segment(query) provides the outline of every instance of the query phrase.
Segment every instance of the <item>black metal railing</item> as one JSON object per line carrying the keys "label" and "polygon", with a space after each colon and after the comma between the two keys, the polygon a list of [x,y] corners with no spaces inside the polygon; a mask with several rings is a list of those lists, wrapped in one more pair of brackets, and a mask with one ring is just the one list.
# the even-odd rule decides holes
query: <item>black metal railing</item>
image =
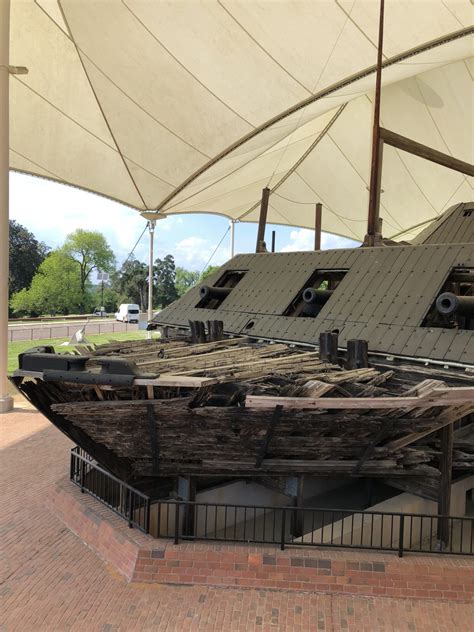
{"label": "black metal railing", "polygon": [[127,520],[130,527],[134,526],[157,538],[172,538],[176,544],[183,540],[227,541],[231,542],[273,544],[283,549],[287,546],[308,546],[365,549],[398,553],[401,558],[406,552],[474,555],[474,517],[461,517],[424,514],[273,506],[250,506],[237,504],[204,503],[176,500],[161,500],[152,502],[146,495],[124,483],[102,468],[85,453],[76,448],[71,451],[71,480],[77,485]]}
{"label": "black metal railing", "polygon": [[405,552],[461,554],[474,556],[474,518],[420,514],[312,508],[253,506],[177,501],[161,501],[152,507],[152,534],[156,537],[173,538],[176,544],[181,540],[206,540],[272,544],[280,546],[282,550],[287,546],[308,546],[367,549],[396,552],[401,558]]}
{"label": "black metal railing", "polygon": [[78,447],[71,449],[70,477],[72,482],[78,486],[82,492],[86,492],[100,501],[117,514],[126,519],[130,527],[135,527],[148,534],[150,530],[150,498],[138,490],[125,483],[101,467],[84,451]]}

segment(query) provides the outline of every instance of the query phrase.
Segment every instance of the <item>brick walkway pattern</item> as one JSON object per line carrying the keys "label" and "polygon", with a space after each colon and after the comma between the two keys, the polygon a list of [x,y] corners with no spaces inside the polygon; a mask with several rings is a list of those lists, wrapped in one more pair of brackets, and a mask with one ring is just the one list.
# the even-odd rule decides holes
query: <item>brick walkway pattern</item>
{"label": "brick walkway pattern", "polygon": [[23,632],[36,631],[59,632],[71,630],[109,632],[120,630],[166,630],[179,632],[187,630],[226,631],[280,631],[297,632],[350,630],[357,631],[469,632],[474,629],[472,604],[439,600],[422,600],[370,597],[292,591],[227,588],[207,586],[174,586],[158,584],[130,584],[86,547],[47,507],[45,496],[56,482],[68,471],[70,442],[36,412],[23,403],[23,408],[0,418],[1,456],[1,537],[3,557],[0,573],[0,593],[2,601],[0,628],[1,632]]}

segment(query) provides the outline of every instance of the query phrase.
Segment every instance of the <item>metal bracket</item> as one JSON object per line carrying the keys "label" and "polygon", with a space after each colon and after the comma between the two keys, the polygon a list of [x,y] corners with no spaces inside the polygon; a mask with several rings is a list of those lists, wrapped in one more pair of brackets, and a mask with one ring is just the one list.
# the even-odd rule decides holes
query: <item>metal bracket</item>
{"label": "metal bracket", "polygon": [[[16,75],[25,75],[29,73],[29,71],[27,67],[23,66],[18,66],[8,65],[6,67],[8,70],[9,74]],[[5,66],[0,66],[4,68]]]}

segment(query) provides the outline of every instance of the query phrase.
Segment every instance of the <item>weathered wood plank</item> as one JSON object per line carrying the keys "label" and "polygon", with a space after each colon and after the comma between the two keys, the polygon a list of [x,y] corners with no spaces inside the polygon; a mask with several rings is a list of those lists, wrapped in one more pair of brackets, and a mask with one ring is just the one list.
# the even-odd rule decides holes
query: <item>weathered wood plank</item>
{"label": "weathered wood plank", "polygon": [[466,416],[474,412],[474,404],[468,404],[468,405],[457,407],[439,416],[436,421],[430,429],[420,432],[415,432],[398,440],[391,442],[385,446],[391,450],[397,450],[407,446],[416,441],[439,430],[445,426]]}
{"label": "weathered wood plank", "polygon": [[200,388],[217,384],[218,383],[218,379],[210,377],[186,376],[182,375],[164,374],[156,378],[136,378],[134,381],[134,386],[148,386],[175,387]]}
{"label": "weathered wood plank", "polygon": [[395,409],[413,407],[442,407],[451,406],[465,402],[474,401],[474,387],[462,387],[458,389],[443,388],[433,389],[427,396],[415,397],[395,397],[357,398],[321,398],[273,397],[253,395],[246,396],[246,408],[273,408],[277,405],[295,409]]}

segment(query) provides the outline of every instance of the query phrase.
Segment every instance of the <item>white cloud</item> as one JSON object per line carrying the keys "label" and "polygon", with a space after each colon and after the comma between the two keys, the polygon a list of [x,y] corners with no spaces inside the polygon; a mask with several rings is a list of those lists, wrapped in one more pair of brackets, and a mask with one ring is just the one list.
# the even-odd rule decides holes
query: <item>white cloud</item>
{"label": "white cloud", "polygon": [[[213,244],[207,239],[197,236],[190,236],[176,243],[174,250],[174,254],[177,265],[199,270],[207,263],[214,251],[217,244]],[[217,250],[209,265],[220,265],[226,261],[229,257],[228,249],[223,246]]]}
{"label": "white cloud", "polygon": [[[10,217],[26,227],[40,240],[52,248],[60,247],[68,234],[79,228],[101,231],[114,251],[119,265],[124,261],[134,246],[146,225],[146,221],[140,216],[138,211],[103,197],[75,188],[58,184],[47,180],[15,173],[10,174]],[[154,258],[162,258],[170,253],[174,255],[177,265],[197,270],[201,270],[211,256],[217,244],[214,236],[209,237],[209,227],[203,220],[202,232],[210,238],[191,236],[180,240],[187,227],[186,218],[178,215],[173,215],[157,222],[154,238]],[[145,231],[133,254],[139,260],[147,262],[149,254],[149,242],[148,231]],[[228,244],[224,241],[211,261],[213,265],[221,264],[229,258]]]}
{"label": "white cloud", "polygon": [[[301,228],[290,231],[290,242],[281,248],[281,252],[309,251],[314,249],[314,232],[313,230]],[[321,248],[324,250],[342,248],[350,248],[359,245],[355,242],[346,238],[324,233],[322,233],[321,240]]]}
{"label": "white cloud", "polygon": [[290,241],[288,244],[281,248],[281,252],[286,252],[303,251],[310,250],[314,249],[314,231],[307,229],[295,229],[290,232]]}
{"label": "white cloud", "polygon": [[[22,174],[10,173],[10,216],[35,234],[37,238],[53,248],[63,245],[66,235],[79,228],[99,231],[104,234],[115,253],[119,266],[125,260],[146,226],[146,222],[137,211],[118,203],[82,190]],[[201,271],[213,254],[210,265],[221,265],[230,258],[230,241],[228,233],[213,256],[223,230],[222,218],[173,215],[157,222],[154,239],[154,256],[161,258],[170,253],[174,255],[177,265]],[[314,231],[306,229],[279,227],[282,242],[289,237],[289,241],[281,248],[282,252],[312,250],[314,246]],[[237,252],[253,252],[256,226],[242,224],[236,228]],[[322,248],[332,248],[351,247],[357,244],[343,238],[322,233]],[[147,262],[149,246],[148,231],[145,231],[133,254],[139,260]]]}
{"label": "white cloud", "polygon": [[165,220],[160,220],[157,224],[157,228],[161,231],[170,231],[178,225],[182,225],[184,221],[183,218],[175,215],[171,216],[167,216]]}
{"label": "white cloud", "polygon": [[[38,178],[12,173],[10,177],[10,217],[26,227],[40,240],[52,248],[60,247],[68,234],[79,228],[90,230],[97,230],[103,233],[114,251],[119,265],[124,261],[134,246],[146,225],[146,221],[140,216],[138,211],[98,195]],[[172,232],[183,228],[184,218],[177,216],[171,216],[158,222],[155,231],[155,257],[162,257],[173,251],[172,242],[177,236]],[[209,243],[194,243],[183,240],[180,251],[175,254],[181,259],[180,266],[186,261],[196,263],[196,267],[204,264],[215,246]],[[145,231],[134,252],[134,256],[141,261],[148,261],[149,246],[148,231]]]}
{"label": "white cloud", "polygon": [[[115,252],[119,263],[127,256],[145,226],[145,221],[138,212],[114,201],[77,189],[40,179],[13,173],[11,177],[10,218],[16,220],[34,233],[37,238],[53,248],[62,245],[66,236],[78,228],[89,230],[98,230],[104,234]],[[140,248],[147,252],[146,242],[143,238]]]}

